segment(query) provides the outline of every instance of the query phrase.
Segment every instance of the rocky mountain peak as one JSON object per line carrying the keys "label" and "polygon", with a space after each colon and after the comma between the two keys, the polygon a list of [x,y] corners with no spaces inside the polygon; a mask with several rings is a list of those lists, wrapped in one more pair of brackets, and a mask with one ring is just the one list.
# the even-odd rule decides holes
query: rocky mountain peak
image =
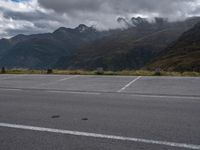
{"label": "rocky mountain peak", "polygon": [[132,24],[136,26],[146,24],[148,24],[148,22],[146,18],[136,17],[137,18],[134,17],[132,18],[131,19]]}
{"label": "rocky mountain peak", "polygon": [[131,18],[130,20],[123,17],[119,17],[117,20],[117,22],[123,25],[124,25],[129,28],[132,27],[139,27],[140,26],[149,24],[148,20],[146,18],[138,17],[134,18],[136,17]]}
{"label": "rocky mountain peak", "polygon": [[118,19],[117,17],[117,22],[125,26],[126,27],[131,27],[132,25],[126,18],[120,17]]}
{"label": "rocky mountain peak", "polygon": [[80,24],[79,26],[74,29],[78,31],[81,33],[88,32],[86,31],[94,30],[94,28],[93,27],[89,27],[84,24]]}

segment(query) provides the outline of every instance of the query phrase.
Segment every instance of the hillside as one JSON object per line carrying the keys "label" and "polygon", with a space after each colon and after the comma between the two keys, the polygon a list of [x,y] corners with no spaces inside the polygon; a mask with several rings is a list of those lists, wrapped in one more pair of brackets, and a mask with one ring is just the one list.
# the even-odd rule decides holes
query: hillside
{"label": "hillside", "polygon": [[195,27],[186,32],[175,42],[170,46],[159,56],[147,67],[151,69],[160,68],[164,70],[173,71],[200,71],[200,23],[198,23],[198,24],[194,26]]}
{"label": "hillside", "polygon": [[200,20],[200,18],[190,18],[184,21],[176,22],[169,22],[162,18],[155,18],[155,22],[149,22],[144,18],[137,17],[139,18],[133,18],[129,21],[124,20],[123,18],[119,18],[117,21],[121,23],[128,23],[127,28],[104,31],[99,31],[94,28],[82,24],[75,28],[74,29],[61,27],[52,33],[29,35],[18,35],[10,39],[4,39],[0,40],[0,67],[13,68],[45,69],[49,68],[64,69],[87,69],[92,70],[102,66],[106,70],[140,69],[153,60],[159,54],[166,49],[166,47],[174,41],[184,32],[189,29]]}
{"label": "hillside", "polygon": [[31,35],[19,35],[10,39],[4,39],[0,40],[0,67],[4,66],[8,68],[28,68],[41,69],[50,68],[63,56],[70,56],[78,47],[82,45],[90,42],[103,36],[103,33],[98,32],[94,29],[92,27],[88,27],[84,25],[80,25],[74,29],[65,28],[63,27],[56,30],[55,32],[51,33]]}
{"label": "hillside", "polygon": [[64,57],[57,62],[56,68],[80,69],[87,69],[92,70],[102,66],[106,70],[114,70],[135,69],[139,69],[146,65],[166,48],[170,44],[174,41],[184,32],[193,26],[196,22],[200,21],[196,18],[194,19],[189,19],[185,21],[181,22],[166,22],[161,19],[156,22],[152,24],[143,21],[139,21],[142,23],[130,28],[103,38],[95,41],[89,44],[82,47],[76,52],[74,56],[70,58]]}

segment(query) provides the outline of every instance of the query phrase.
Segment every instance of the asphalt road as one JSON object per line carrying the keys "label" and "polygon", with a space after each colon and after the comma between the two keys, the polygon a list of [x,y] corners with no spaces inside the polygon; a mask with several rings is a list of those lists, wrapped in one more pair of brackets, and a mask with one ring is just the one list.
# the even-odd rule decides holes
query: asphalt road
{"label": "asphalt road", "polygon": [[200,78],[159,77],[122,77],[90,76],[80,76],[26,75],[0,75],[0,150],[92,150],[175,150],[200,149]]}

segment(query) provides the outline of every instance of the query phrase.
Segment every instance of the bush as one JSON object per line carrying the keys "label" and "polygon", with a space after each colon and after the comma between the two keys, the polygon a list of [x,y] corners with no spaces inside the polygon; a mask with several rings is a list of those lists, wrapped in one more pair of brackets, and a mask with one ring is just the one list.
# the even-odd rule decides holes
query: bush
{"label": "bush", "polygon": [[155,71],[154,75],[157,76],[161,76],[162,74],[161,73],[161,69],[159,68],[158,67]]}
{"label": "bush", "polygon": [[47,74],[52,74],[53,72],[53,70],[52,69],[48,69],[47,72]]}

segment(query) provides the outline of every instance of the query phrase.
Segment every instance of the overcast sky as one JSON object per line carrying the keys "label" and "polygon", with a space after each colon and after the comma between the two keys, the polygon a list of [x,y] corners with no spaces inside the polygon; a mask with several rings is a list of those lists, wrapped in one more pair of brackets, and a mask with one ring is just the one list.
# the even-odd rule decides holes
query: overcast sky
{"label": "overcast sky", "polygon": [[129,18],[135,16],[141,16],[150,18],[157,17],[166,17],[172,20],[183,19],[189,16],[200,16],[200,0],[0,0],[0,38],[6,37],[10,37],[19,34],[27,34],[38,33],[51,32],[61,26],[68,27],[73,27],[77,26],[82,23],[88,25],[95,25],[97,28],[102,29],[116,28],[120,26],[116,21],[117,17],[124,17]]}

